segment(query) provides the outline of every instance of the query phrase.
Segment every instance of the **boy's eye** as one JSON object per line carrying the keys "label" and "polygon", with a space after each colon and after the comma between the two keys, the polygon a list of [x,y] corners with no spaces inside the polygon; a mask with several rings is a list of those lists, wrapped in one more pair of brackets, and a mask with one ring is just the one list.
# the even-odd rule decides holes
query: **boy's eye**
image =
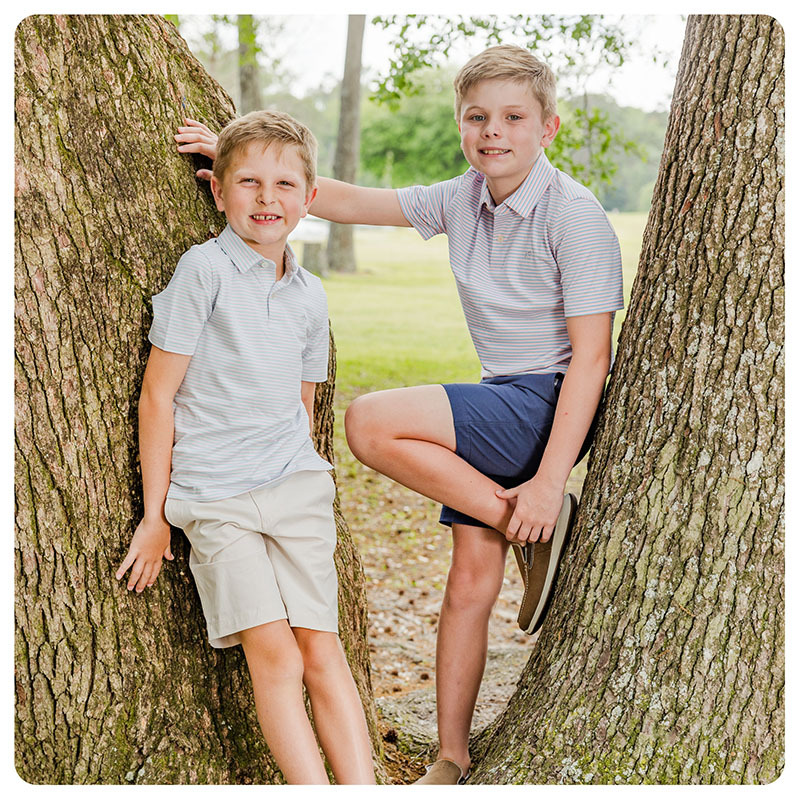
{"label": "boy's eye", "polygon": [[294,186],[294,185],[291,181],[287,180],[284,179],[284,180],[279,181],[279,184],[289,186]]}
{"label": "boy's eye", "polygon": [[469,118],[473,121],[477,122],[485,120],[485,116],[481,114],[474,114]]}
{"label": "boy's eye", "polygon": [[257,181],[253,178],[243,178],[242,181],[244,183],[254,183]]}
{"label": "boy's eye", "polygon": [[515,121],[521,119],[521,116],[516,114],[510,114],[508,118]]}

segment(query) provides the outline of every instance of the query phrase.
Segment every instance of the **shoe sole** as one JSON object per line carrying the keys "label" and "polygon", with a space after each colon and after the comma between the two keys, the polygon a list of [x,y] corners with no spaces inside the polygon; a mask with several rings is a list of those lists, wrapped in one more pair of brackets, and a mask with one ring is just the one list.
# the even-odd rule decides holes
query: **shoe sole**
{"label": "shoe sole", "polygon": [[[533,634],[540,628],[548,612],[553,595],[563,553],[571,538],[571,533],[574,519],[577,508],[577,499],[573,494],[567,493],[552,536],[550,557],[544,583],[544,587],[537,606],[527,626],[519,625],[526,634]],[[525,562],[525,556],[521,549],[518,554],[515,547],[515,554],[519,562],[521,557]]]}

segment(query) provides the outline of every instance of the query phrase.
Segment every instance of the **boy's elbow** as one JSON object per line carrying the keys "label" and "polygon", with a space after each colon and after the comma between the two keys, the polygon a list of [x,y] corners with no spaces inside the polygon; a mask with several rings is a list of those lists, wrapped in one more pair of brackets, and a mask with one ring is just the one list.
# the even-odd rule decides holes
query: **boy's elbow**
{"label": "boy's elbow", "polygon": [[152,382],[145,381],[142,386],[139,399],[139,414],[154,414],[158,412],[167,410],[172,411],[172,406],[174,395],[167,391],[163,388],[152,384]]}

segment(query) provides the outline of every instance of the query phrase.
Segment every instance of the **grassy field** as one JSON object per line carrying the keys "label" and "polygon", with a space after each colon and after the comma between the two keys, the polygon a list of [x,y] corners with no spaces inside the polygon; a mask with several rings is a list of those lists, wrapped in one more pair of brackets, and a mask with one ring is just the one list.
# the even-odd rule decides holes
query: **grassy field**
{"label": "grassy field", "polygon": [[[446,236],[437,236],[425,243],[412,229],[378,228],[357,228],[356,246],[359,271],[351,275],[332,274],[325,282],[338,357],[337,389],[342,400],[348,401],[358,394],[378,389],[455,381],[477,381],[480,375],[479,364],[469,337],[448,263]],[[613,214],[610,218],[621,242],[626,304],[635,273],[646,214]],[[615,336],[619,330],[624,312],[616,314]]]}

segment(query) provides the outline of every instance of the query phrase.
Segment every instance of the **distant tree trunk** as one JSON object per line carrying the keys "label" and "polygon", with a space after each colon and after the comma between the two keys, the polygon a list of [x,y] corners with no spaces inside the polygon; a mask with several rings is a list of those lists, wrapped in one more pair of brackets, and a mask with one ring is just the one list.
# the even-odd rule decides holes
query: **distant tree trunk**
{"label": "distant tree trunk", "polygon": [[245,114],[262,108],[259,72],[257,57],[258,52],[257,39],[257,23],[253,15],[237,15],[238,42],[239,52],[239,69],[240,113]]}
{"label": "distant tree trunk", "polygon": [[[355,182],[359,156],[360,132],[360,82],[363,40],[365,25],[365,15],[349,15],[345,65],[341,89],[340,113],[336,148],[333,167],[333,178],[351,183]],[[345,272],[354,272],[356,268],[352,226],[331,223],[328,244],[328,265],[331,270]]]}
{"label": "distant tree trunk", "polygon": [[784,757],[784,394],[783,176],[784,172],[784,35],[779,23],[766,16],[694,16],[689,19],[659,174],[628,314],[624,324],[601,425],[585,483],[576,532],[550,612],[509,706],[478,744],[475,783],[768,783],[780,776]]}
{"label": "distant tree trunk", "polygon": [[[195,181],[196,165],[176,151],[171,137],[183,114],[183,97],[200,120],[217,130],[235,114],[230,100],[189,52],[173,25],[156,16],[29,16],[16,31],[16,295],[15,762],[20,777],[32,783],[265,783],[281,781],[259,731],[241,648],[215,650],[208,646],[202,614],[188,565],[186,537],[174,531],[175,562],[166,565],[154,587],[137,596],[113,579],[142,510],[136,427],[137,399],[149,346],[150,296],[165,287],[181,251],[219,232],[225,221],[215,210],[207,187]],[[376,750],[379,746],[371,695],[366,635],[366,604],[361,565],[338,507],[341,636],[365,705]],[[315,440],[323,455],[332,458],[332,404],[335,355],[333,347],[328,382],[318,387]]]}

